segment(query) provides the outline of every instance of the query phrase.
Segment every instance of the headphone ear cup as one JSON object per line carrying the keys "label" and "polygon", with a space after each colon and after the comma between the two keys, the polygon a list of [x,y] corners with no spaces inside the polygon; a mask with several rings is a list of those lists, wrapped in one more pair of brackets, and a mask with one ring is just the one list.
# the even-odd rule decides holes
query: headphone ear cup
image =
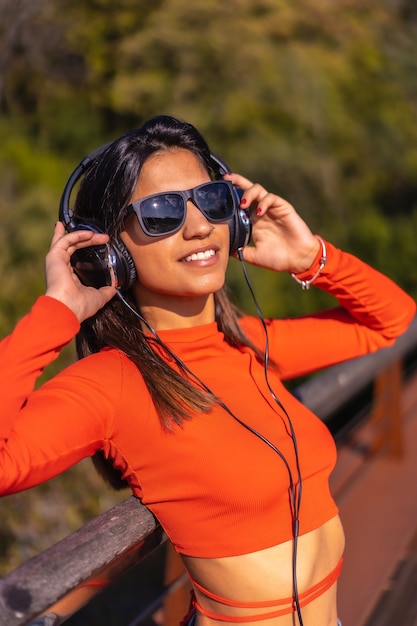
{"label": "headphone ear cup", "polygon": [[[78,249],[71,255],[71,264],[77,276],[84,285],[91,286],[97,288],[105,286],[113,286],[125,292],[131,286],[136,279],[136,271],[133,260],[122,241],[118,240],[115,244],[105,244]],[[102,232],[98,228],[87,223],[80,223],[72,230],[89,230],[96,233]]]}
{"label": "headphone ear cup", "polygon": [[[252,224],[249,211],[248,213],[240,207],[240,203],[243,191],[234,187],[235,203],[235,208],[233,216],[228,222],[230,234],[230,238],[229,255],[234,255],[240,247],[242,248],[249,244],[252,231]],[[218,172],[218,177],[223,178],[224,174],[231,173],[229,166],[216,154],[210,152],[210,156],[214,172]]]}
{"label": "headphone ear cup", "polygon": [[248,245],[250,241],[252,229],[252,224],[250,214],[240,207],[240,201],[243,194],[242,190],[234,189],[234,192],[236,196],[236,209],[234,212],[233,216],[229,222],[230,242],[229,255],[231,256],[235,254],[239,248],[242,248]]}
{"label": "headphone ear cup", "polygon": [[114,272],[116,279],[116,287],[122,291],[127,291],[137,279],[137,274],[134,262],[124,243],[119,238],[115,243],[113,248],[110,248],[110,253],[114,248],[114,255],[116,259],[114,266]]}

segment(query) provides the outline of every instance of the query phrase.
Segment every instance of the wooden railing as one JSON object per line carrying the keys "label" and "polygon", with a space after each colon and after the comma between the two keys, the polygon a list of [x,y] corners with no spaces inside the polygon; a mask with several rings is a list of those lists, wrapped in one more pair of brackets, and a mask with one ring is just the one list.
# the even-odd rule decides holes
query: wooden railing
{"label": "wooden railing", "polygon": [[[165,541],[165,536],[152,514],[135,498],[131,496],[44,552],[23,564],[0,580],[0,626],[58,626],[87,603],[101,590],[135,566]],[[328,369],[297,388],[295,394],[326,422],[367,387],[374,388],[374,404],[372,414],[375,421],[377,434],[370,450],[372,454],[384,446],[391,446],[393,454],[401,454],[401,413],[399,399],[401,380],[401,364],[417,350],[417,319],[408,331],[390,348]],[[154,601],[154,609],[169,592],[183,580],[183,571],[174,564],[158,601]],[[165,626],[170,623],[169,618],[164,621]]]}

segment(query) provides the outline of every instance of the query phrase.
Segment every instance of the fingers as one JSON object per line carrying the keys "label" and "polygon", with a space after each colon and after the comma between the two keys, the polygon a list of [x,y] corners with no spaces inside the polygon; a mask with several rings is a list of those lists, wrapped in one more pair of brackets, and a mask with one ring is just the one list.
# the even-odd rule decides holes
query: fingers
{"label": "fingers", "polygon": [[258,217],[265,215],[268,210],[272,208],[279,208],[285,210],[292,210],[293,208],[286,200],[275,194],[268,192],[263,186],[258,183],[254,183],[245,177],[238,174],[231,173],[224,176],[236,186],[244,190],[240,205],[244,208],[250,209]]}
{"label": "fingers", "polygon": [[54,231],[51,243],[51,246],[59,240],[65,233],[65,228],[62,222],[56,222],[55,224]]}
{"label": "fingers", "polygon": [[278,271],[287,271],[296,272],[303,271],[309,267],[314,260],[317,249],[317,242],[308,226],[290,203],[283,198],[273,193],[268,192],[262,185],[252,182],[248,179],[238,174],[231,173],[224,177],[244,191],[241,201],[241,207],[251,212],[252,221],[252,245],[243,249],[243,259],[251,264]]}
{"label": "fingers", "polygon": [[61,249],[66,250],[70,256],[76,249],[93,245],[98,245],[107,242],[109,238],[107,234],[103,233],[98,233],[91,230],[83,229],[76,230],[66,233],[64,225],[60,222],[56,222],[50,248],[51,251],[56,246]]}
{"label": "fingers", "polygon": [[101,245],[108,242],[109,238],[107,234],[99,233],[89,230],[76,230],[66,233],[64,225],[60,222],[56,222],[51,243],[46,259],[47,265],[53,260],[57,261],[59,259],[69,265],[72,254],[78,249],[96,245]]}
{"label": "fingers", "polygon": [[253,182],[243,176],[239,174],[233,173],[228,173],[224,175],[225,180],[230,180],[235,186],[239,187],[245,191],[245,190],[250,188],[253,184]]}
{"label": "fingers", "polygon": [[76,276],[70,262],[71,256],[76,250],[90,246],[99,245],[107,242],[109,238],[107,234],[99,233],[89,230],[76,230],[66,233],[64,225],[58,222],[55,226],[50,248],[45,260],[46,294],[62,302],[72,310],[81,322],[88,317],[92,316],[112,298],[116,292],[114,287],[105,287],[98,289],[84,286]]}

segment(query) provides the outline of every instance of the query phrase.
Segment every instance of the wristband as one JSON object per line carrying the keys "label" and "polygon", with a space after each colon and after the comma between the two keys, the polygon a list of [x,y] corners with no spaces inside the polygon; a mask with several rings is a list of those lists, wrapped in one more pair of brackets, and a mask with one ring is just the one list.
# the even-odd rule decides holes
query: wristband
{"label": "wristband", "polygon": [[315,273],[310,279],[306,280],[302,280],[297,277],[294,273],[291,273],[291,277],[298,283],[300,284],[303,290],[308,290],[313,283],[317,279],[327,262],[327,252],[325,242],[320,236],[316,235],[315,236],[321,244],[322,249],[322,253],[320,259],[320,263],[319,267]]}

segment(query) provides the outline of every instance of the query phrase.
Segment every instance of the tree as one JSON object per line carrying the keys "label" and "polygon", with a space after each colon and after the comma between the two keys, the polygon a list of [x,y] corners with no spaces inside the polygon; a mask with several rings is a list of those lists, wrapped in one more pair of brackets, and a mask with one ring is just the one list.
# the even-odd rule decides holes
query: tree
{"label": "tree", "polygon": [[[385,271],[417,298],[417,248],[414,241],[417,222],[417,92],[416,17],[413,0],[258,0],[118,0],[0,0],[0,269],[3,281],[0,296],[0,330],[4,336],[43,290],[43,261],[58,212],[59,197],[68,175],[86,153],[157,113],[171,113],[195,123],[206,135],[213,150],[223,156],[232,167],[291,200],[315,231],[356,253]],[[330,304],[316,289],[303,294],[289,277],[248,268],[265,315],[292,315]],[[228,276],[239,304],[254,312],[238,263],[233,261]],[[83,506],[83,519],[98,512],[97,503]],[[6,542],[13,530],[4,525]],[[95,478],[86,476],[96,494]],[[64,360],[75,358],[70,349]]]}

